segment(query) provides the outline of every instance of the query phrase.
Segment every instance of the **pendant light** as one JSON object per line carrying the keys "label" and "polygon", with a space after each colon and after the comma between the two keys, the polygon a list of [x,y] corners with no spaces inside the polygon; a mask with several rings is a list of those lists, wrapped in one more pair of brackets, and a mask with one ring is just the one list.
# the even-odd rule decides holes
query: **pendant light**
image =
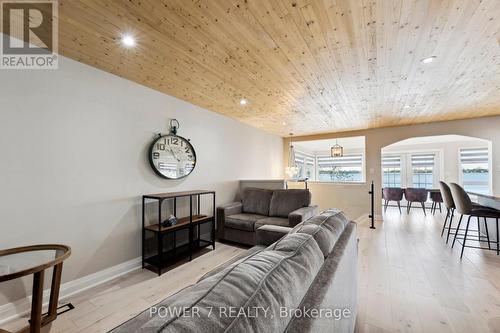
{"label": "pendant light", "polygon": [[343,155],[343,147],[339,145],[338,144],[337,140],[336,138],[336,143],[335,145],[331,147],[331,157],[342,157]]}
{"label": "pendant light", "polygon": [[[290,138],[289,154],[288,159],[288,165],[285,169],[286,174],[289,178],[293,178],[297,175],[298,171],[298,167],[296,166],[295,159],[295,153],[293,145],[292,138]],[[290,132],[290,136],[294,135]]]}

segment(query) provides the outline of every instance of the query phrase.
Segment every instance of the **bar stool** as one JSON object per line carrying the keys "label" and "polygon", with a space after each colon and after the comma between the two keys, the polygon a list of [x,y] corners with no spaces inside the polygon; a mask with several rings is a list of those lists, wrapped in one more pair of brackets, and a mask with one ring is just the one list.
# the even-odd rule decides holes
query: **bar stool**
{"label": "bar stool", "polygon": [[[448,244],[449,239],[450,235],[450,231],[452,228],[452,223],[454,215],[455,207],[455,203],[454,203],[450,187],[444,182],[440,181],[439,183],[441,196],[443,200],[447,213],[444,222],[441,234],[441,238],[447,228],[448,232],[447,233],[446,244]],[[449,219],[449,225],[447,226],[448,217]]]}
{"label": "bar stool", "polygon": [[[473,204],[468,195],[462,187],[452,182],[450,185],[453,198],[456,206],[456,210],[462,215],[455,234],[452,246],[453,249],[458,233],[463,215],[467,215],[469,216],[463,238],[457,238],[459,239],[463,239],[462,248],[460,258],[462,258],[465,247],[491,250],[491,243],[489,236],[488,226],[486,218],[496,218],[496,241],[497,247],[496,249],[497,255],[500,254],[500,245],[499,238],[498,221],[500,217],[500,211],[490,208]],[[476,240],[473,236],[468,235],[470,221],[472,217],[476,217],[478,225],[478,235]],[[481,242],[488,242],[488,249],[480,246],[474,246],[466,245],[467,239],[478,241],[481,245]],[[480,217],[484,218],[486,233],[486,241],[483,240],[480,231]]]}
{"label": "bar stool", "polygon": [[391,201],[396,201],[399,209],[400,215],[401,213],[401,208],[400,203],[403,197],[403,190],[402,188],[390,187],[386,187],[384,188],[383,189],[383,198],[385,202],[384,203],[384,212],[386,212],[388,204]]}
{"label": "bar stool", "polygon": [[443,203],[443,199],[441,193],[442,192],[430,191],[430,198],[432,202],[431,211],[434,216],[436,211],[436,210],[439,205],[439,209],[440,213],[442,212],[441,207],[441,203]]}
{"label": "bar stool", "polygon": [[[445,206],[447,209],[447,215],[444,222],[442,231],[441,236],[443,235],[444,230],[448,230],[447,234],[446,243],[447,245],[450,237],[451,230],[455,230],[455,233],[459,231],[458,228],[453,228],[452,226],[455,209],[456,209],[451,190],[449,186],[444,182],[440,180],[440,189]],[[479,209],[483,206],[473,203],[472,204],[472,209]],[[458,225],[460,225],[463,217],[461,214]],[[449,222],[448,226],[446,226],[447,218],[449,218]],[[465,229],[460,229],[460,231],[465,231]],[[478,232],[481,230],[478,228]]]}

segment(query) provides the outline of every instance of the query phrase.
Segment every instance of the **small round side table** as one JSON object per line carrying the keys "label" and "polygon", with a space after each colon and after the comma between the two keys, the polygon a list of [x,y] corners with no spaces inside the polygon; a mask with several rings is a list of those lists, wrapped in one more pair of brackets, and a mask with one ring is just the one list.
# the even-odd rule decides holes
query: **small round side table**
{"label": "small round side table", "polygon": [[[40,328],[56,319],[63,261],[70,256],[71,250],[69,246],[56,244],[43,244],[0,250],[0,282],[6,281],[33,274],[33,285],[31,311],[29,329],[29,333],[36,333],[40,332]],[[44,271],[53,266],[49,306],[47,314],[42,317],[42,309],[44,278]],[[21,331],[28,331],[28,326]],[[1,329],[0,332],[6,332]]]}

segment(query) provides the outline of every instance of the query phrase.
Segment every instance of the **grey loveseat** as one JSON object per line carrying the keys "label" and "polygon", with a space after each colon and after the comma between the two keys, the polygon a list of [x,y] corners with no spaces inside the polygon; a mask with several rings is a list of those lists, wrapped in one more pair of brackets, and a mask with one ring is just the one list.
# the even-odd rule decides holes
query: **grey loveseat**
{"label": "grey loveseat", "polygon": [[256,231],[258,245],[203,276],[197,283],[178,292],[114,329],[112,333],[153,332],[286,332],[312,332],[317,333],[328,332],[349,333],[354,331],[357,308],[357,243],[356,224],[347,220],[343,213],[337,210],[328,210],[292,228],[269,225],[262,226]]}
{"label": "grey loveseat", "polygon": [[299,189],[280,189],[274,190],[254,188],[245,188],[241,194],[242,198],[241,202],[235,202],[224,205],[217,208],[217,235],[219,239],[227,240],[250,245],[255,245],[255,232],[260,226],[267,225],[275,225],[287,227],[293,227],[299,223],[317,214],[318,210],[317,206],[311,206],[311,194],[309,190]]}

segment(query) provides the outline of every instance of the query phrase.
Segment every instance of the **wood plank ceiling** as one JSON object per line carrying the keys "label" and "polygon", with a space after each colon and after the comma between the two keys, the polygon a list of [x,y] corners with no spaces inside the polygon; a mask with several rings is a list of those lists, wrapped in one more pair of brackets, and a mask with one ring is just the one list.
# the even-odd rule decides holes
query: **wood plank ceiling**
{"label": "wood plank ceiling", "polygon": [[[61,54],[251,125],[279,135],[305,134],[399,125],[500,114],[500,1],[496,0],[180,0],[61,0],[59,8],[59,49]],[[136,36],[138,45],[133,51],[123,48],[119,43],[122,32],[129,32]],[[431,64],[425,64],[420,61],[431,56],[436,58]],[[249,100],[246,106],[238,105],[241,98]]]}

